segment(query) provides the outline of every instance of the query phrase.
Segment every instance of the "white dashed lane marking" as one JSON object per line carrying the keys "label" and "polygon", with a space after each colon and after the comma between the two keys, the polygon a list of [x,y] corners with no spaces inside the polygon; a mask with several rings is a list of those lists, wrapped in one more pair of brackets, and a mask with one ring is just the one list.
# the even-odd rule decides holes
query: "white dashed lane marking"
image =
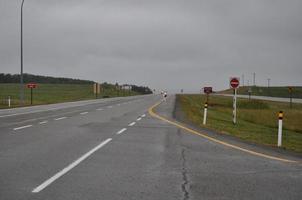
{"label": "white dashed lane marking", "polygon": [[39,124],[45,124],[49,122],[47,121],[41,121],[43,122],[39,122]]}
{"label": "white dashed lane marking", "polygon": [[54,119],[56,121],[62,120],[68,118],[66,117],[62,117]]}
{"label": "white dashed lane marking", "polygon": [[79,113],[82,115],[88,114],[88,112],[81,112],[83,113]]}
{"label": "white dashed lane marking", "polygon": [[18,127],[13,129],[14,131],[23,129],[28,128],[33,126],[31,125],[25,125],[27,126]]}
{"label": "white dashed lane marking", "polygon": [[128,129],[124,128],[122,129],[121,130],[116,133],[119,134],[120,134],[126,131]]}
{"label": "white dashed lane marking", "polygon": [[139,121],[143,118],[138,118],[137,121]]}
{"label": "white dashed lane marking", "polygon": [[129,126],[133,126],[137,123],[135,122],[133,122],[128,125]]}
{"label": "white dashed lane marking", "polygon": [[90,156],[99,149],[103,147],[112,140],[112,138],[108,138],[108,139],[104,141],[94,148],[69,165],[50,178],[34,189],[33,188],[32,193],[38,193],[44,189],[62,176],[67,173],[82,162]]}

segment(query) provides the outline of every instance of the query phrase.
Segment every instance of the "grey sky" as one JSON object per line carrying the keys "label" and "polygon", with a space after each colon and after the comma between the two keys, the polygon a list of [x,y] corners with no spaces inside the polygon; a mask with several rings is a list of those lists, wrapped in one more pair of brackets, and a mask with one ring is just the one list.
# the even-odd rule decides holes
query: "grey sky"
{"label": "grey sky", "polygon": [[[103,82],[103,81],[147,85],[153,88],[174,90],[197,91],[203,86],[211,85],[218,89],[227,88],[229,76],[240,76],[245,73],[245,80],[252,80],[252,73],[256,72],[256,83],[263,85],[267,85],[267,78],[271,78],[272,85],[302,85],[302,0],[161,0],[25,0],[24,9],[24,49],[25,53],[24,66],[27,73],[88,79]],[[11,73],[19,73],[20,64],[19,53],[20,0],[0,0],[0,72]]]}

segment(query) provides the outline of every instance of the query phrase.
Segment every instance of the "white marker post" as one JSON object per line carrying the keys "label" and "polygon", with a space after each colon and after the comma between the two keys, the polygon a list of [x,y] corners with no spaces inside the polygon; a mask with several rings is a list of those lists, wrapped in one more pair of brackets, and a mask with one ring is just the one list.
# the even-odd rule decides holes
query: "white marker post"
{"label": "white marker post", "polygon": [[204,108],[204,112],[203,121],[203,125],[206,125],[207,117],[207,111],[208,105],[209,104],[205,103]]}
{"label": "white marker post", "polygon": [[279,118],[278,123],[278,147],[281,147],[282,145],[282,133],[283,119],[283,113],[284,112],[280,111],[278,117]]}
{"label": "white marker post", "polygon": [[240,83],[239,80],[241,80],[237,77],[234,77],[230,78],[230,86],[234,89],[233,104],[233,124],[235,125],[237,121],[236,119],[237,117],[237,88],[238,88]]}
{"label": "white marker post", "polygon": [[8,106],[11,107],[11,98],[12,97],[8,96]]}
{"label": "white marker post", "polygon": [[236,124],[237,112],[237,88],[234,88],[233,104],[233,124]]}

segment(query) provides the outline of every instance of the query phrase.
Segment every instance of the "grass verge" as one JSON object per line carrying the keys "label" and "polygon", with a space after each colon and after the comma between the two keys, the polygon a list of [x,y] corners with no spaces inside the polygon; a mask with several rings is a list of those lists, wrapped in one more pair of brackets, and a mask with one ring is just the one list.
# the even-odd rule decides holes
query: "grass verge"
{"label": "grass verge", "polygon": [[[93,86],[89,84],[39,84],[37,89],[33,89],[33,104],[36,105],[57,103],[83,100],[96,99],[95,94],[93,94]],[[0,84],[0,108],[8,108],[7,100],[10,95],[12,102],[11,100],[12,107],[19,107],[19,93],[20,91],[19,84]],[[128,96],[137,95],[138,93],[131,91],[118,91],[113,87],[111,88],[107,88],[103,90],[100,95],[99,93],[99,98],[102,98],[104,96],[110,97],[123,96]],[[30,105],[30,89],[25,88],[25,101],[26,99],[25,105]]]}
{"label": "grass verge", "polygon": [[[277,119],[278,121],[277,113],[281,110],[285,112],[284,120],[283,143],[283,148],[289,150],[302,153],[302,104],[294,104],[294,108],[290,109],[288,103],[284,103],[256,100],[238,99],[238,123],[233,126],[232,119],[232,97],[212,96],[209,101],[208,116],[206,127],[212,129],[216,130],[222,133],[235,136],[247,141],[272,146],[276,146],[277,142]],[[182,109],[189,120],[202,127],[203,113],[203,105],[205,101],[205,95],[177,95],[177,99],[180,103]]]}

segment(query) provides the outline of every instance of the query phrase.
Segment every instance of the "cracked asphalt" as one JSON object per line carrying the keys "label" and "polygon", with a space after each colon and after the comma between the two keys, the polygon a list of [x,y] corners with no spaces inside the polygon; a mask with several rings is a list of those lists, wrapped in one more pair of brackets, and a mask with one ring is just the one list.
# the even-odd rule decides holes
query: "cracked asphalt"
{"label": "cracked asphalt", "polygon": [[[302,196],[302,169],[301,164],[293,163],[286,163],[253,155],[230,148],[190,133],[166,122],[152,117],[148,114],[148,108],[160,100],[160,96],[151,95],[145,96],[88,102],[77,104],[71,107],[67,104],[56,106],[52,104],[51,111],[45,107],[33,108],[33,113],[28,109],[24,115],[19,109],[15,114],[12,109],[0,122],[0,200],[25,199],[36,200],[40,199],[47,200],[81,200],[110,199],[114,200],[125,199],[137,200],[146,199],[170,200],[175,199],[185,200],[194,199],[258,199],[287,199],[300,200]],[[175,99],[173,95],[157,107],[155,111],[162,116],[173,119]]]}

